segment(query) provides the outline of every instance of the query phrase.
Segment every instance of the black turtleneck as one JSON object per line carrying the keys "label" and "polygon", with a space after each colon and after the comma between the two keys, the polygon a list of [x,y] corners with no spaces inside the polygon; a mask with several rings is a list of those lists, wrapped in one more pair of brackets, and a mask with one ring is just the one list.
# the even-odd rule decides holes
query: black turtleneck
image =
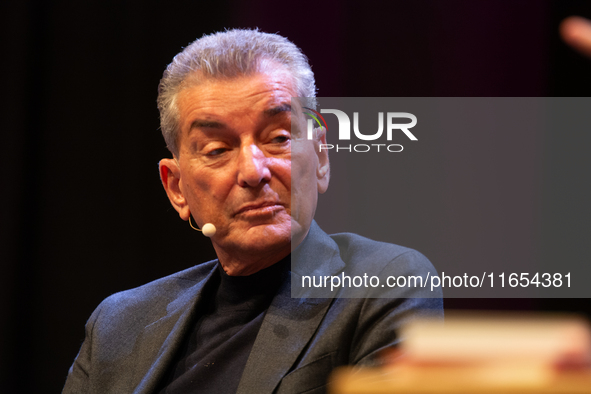
{"label": "black turtleneck", "polygon": [[218,263],[218,269],[211,281],[205,289],[203,295],[197,306],[196,320],[162,384],[160,394],[174,394],[202,392],[213,393],[236,393],[244,368],[268,307],[290,267],[290,255],[279,262],[250,276],[228,276]]}

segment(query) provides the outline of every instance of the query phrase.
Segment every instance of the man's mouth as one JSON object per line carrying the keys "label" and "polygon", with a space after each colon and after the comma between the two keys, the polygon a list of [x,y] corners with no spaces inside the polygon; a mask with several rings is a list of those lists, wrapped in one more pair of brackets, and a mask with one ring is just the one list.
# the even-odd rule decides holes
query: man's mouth
{"label": "man's mouth", "polygon": [[249,215],[270,214],[276,211],[284,209],[283,205],[276,201],[262,201],[260,202],[248,203],[239,208],[239,209],[235,214],[235,216],[240,215]]}

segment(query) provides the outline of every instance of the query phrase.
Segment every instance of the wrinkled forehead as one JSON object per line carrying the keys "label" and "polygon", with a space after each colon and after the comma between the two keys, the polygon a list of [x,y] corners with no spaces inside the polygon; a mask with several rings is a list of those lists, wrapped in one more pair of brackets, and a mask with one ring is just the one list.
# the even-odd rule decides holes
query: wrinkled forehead
{"label": "wrinkled forehead", "polygon": [[[267,110],[281,107],[281,112],[288,108],[291,117],[296,116],[293,123],[295,127],[292,131],[299,135],[302,128],[301,122],[305,123],[302,107],[296,96],[296,89],[293,76],[285,66],[274,63],[270,63],[259,72],[250,74],[241,74],[230,77],[224,76],[215,76],[207,75],[201,71],[196,71],[184,81],[182,88],[177,95],[176,106],[180,117],[183,118],[183,112],[182,107],[186,108],[187,98],[197,107],[202,104],[206,106],[210,103],[214,103],[229,110],[235,106],[242,108],[246,106],[254,110],[249,104],[250,98],[269,96],[263,99]],[[257,76],[265,77],[260,85],[257,85]],[[179,119],[183,130],[183,123],[188,119]],[[268,85],[268,92],[264,87]],[[181,106],[181,102],[186,103]],[[260,94],[256,93],[260,90]]]}

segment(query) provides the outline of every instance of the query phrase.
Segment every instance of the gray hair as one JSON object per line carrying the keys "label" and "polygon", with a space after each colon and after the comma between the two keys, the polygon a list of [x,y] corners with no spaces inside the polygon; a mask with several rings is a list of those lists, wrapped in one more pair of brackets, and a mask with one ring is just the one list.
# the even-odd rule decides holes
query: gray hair
{"label": "gray hair", "polygon": [[[161,130],[168,148],[174,155],[178,157],[179,115],[177,104],[178,93],[183,89],[199,83],[199,75],[206,78],[227,79],[263,72],[265,66],[263,60],[269,60],[286,66],[293,78],[296,94],[300,97],[316,97],[316,89],[314,76],[307,58],[297,46],[282,36],[251,30],[235,29],[206,35],[195,41],[174,57],[173,61],[167,66],[159,85],[157,102],[160,113]],[[311,105],[315,106],[315,100],[311,99]]]}

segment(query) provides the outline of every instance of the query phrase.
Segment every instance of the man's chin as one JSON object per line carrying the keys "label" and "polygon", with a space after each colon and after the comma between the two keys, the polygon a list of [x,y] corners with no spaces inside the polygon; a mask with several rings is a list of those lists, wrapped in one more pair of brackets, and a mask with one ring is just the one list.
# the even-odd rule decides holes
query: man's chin
{"label": "man's chin", "polygon": [[277,224],[263,224],[250,227],[244,235],[252,240],[255,245],[261,243],[268,245],[283,243],[291,241],[291,226],[283,223]]}
{"label": "man's chin", "polygon": [[227,240],[233,244],[235,248],[241,249],[243,253],[267,253],[274,250],[290,249],[291,239],[291,227],[289,223],[274,223],[270,224],[263,224],[251,225],[241,230],[235,230],[234,242],[230,239]]}

